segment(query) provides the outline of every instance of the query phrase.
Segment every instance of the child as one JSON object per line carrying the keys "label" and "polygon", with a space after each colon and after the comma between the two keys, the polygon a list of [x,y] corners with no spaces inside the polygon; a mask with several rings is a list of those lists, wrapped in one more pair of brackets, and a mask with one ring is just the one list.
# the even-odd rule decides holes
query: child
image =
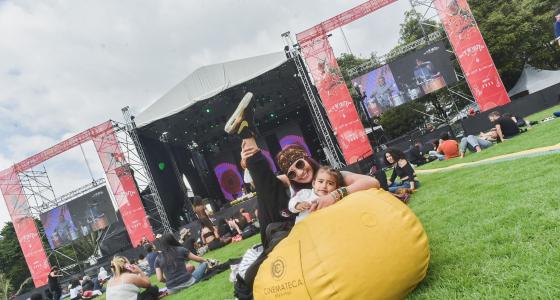
{"label": "child", "polygon": [[295,222],[297,223],[306,217],[309,213],[309,209],[315,200],[321,196],[327,195],[343,185],[343,178],[340,172],[328,166],[323,166],[318,169],[312,183],[313,189],[303,189],[297,192],[289,201],[289,210],[294,213],[299,213]]}

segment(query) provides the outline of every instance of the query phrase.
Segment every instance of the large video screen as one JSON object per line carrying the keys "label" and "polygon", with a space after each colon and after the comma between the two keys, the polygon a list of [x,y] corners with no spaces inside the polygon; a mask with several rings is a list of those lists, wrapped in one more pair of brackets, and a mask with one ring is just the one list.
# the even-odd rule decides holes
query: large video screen
{"label": "large video screen", "polygon": [[116,217],[115,210],[112,204],[110,196],[106,186],[101,186],[63,205],[53,209],[40,215],[41,220],[49,243],[52,249],[55,249],[71,242],[81,237],[89,235],[91,232],[103,229],[116,221]]}
{"label": "large video screen", "polygon": [[457,81],[451,62],[449,53],[445,50],[445,46],[443,42],[439,42],[414,51],[390,63],[352,80],[353,86],[358,89],[364,97],[364,104],[370,117],[378,116],[389,109],[395,107],[433,92],[445,87]]}

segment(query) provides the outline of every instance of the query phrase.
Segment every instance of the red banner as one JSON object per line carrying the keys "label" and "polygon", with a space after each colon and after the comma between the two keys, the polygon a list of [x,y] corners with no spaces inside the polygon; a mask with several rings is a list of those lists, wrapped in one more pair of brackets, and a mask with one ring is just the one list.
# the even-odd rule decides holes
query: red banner
{"label": "red banner", "polygon": [[97,127],[99,135],[92,138],[99,156],[108,180],[116,200],[117,204],[133,246],[137,247],[144,236],[150,240],[154,240],[154,235],[140,198],[140,197],[129,167],[119,146],[118,141],[110,121]]}
{"label": "red banner", "polygon": [[473,95],[477,102],[481,111],[485,111],[509,103],[510,101],[494,63],[468,4],[466,0],[435,0],[434,3],[438,12],[451,43],[464,73]]}
{"label": "red banner", "polygon": [[352,164],[360,160],[373,154],[371,146],[353,102],[350,93],[342,76],[333,51],[325,35],[324,37],[318,38],[307,44],[301,45],[303,54],[309,70],[314,80],[320,96],[323,102],[329,119],[347,164]]}
{"label": "red banner", "polygon": [[0,189],[1,189],[7,208],[12,220],[19,243],[36,288],[47,284],[47,277],[50,270],[50,266],[37,228],[34,220],[29,211],[29,205],[25,196],[23,193],[21,183],[17,174],[12,167],[2,174]]}

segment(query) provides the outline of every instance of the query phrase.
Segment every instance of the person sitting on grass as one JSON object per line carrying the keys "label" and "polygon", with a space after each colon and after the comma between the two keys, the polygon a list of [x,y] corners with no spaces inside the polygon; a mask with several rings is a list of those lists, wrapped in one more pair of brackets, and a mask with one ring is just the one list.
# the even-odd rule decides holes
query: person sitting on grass
{"label": "person sitting on grass", "polygon": [[490,148],[493,144],[493,143],[485,139],[471,135],[466,136],[468,137],[463,137],[461,140],[459,147],[460,157],[464,158],[467,148],[471,151],[474,152],[480,152],[484,149]]}
{"label": "person sitting on grass", "polygon": [[311,206],[320,196],[328,195],[344,185],[342,174],[338,171],[329,166],[322,166],[317,171],[312,182],[312,189],[301,189],[291,198],[288,204],[288,207],[291,212],[298,214],[295,221],[297,223],[309,215]]}
{"label": "person sitting on grass", "polygon": [[501,142],[513,137],[520,133],[519,127],[517,125],[512,119],[511,117],[504,116],[503,117],[499,111],[495,111],[490,113],[488,117],[491,122],[495,125],[496,132],[498,136],[498,140]]}
{"label": "person sitting on grass", "polygon": [[249,212],[243,208],[241,208],[239,212],[241,213],[241,214],[245,219],[248,223],[252,223],[253,219],[253,218]]}
{"label": "person sitting on grass", "polygon": [[[416,178],[415,172],[411,165],[406,159],[405,154],[401,151],[397,149],[389,148],[383,157],[387,166],[391,166],[393,169],[390,179],[387,183],[389,187],[389,192],[394,193],[398,193],[401,189],[405,192],[410,193],[419,187],[419,182]],[[400,183],[396,181],[397,175],[400,179]]]}
{"label": "person sitting on grass", "polygon": [[[212,268],[218,261],[202,258],[190,252],[179,243],[171,233],[167,233],[161,237],[160,248],[161,253],[158,256],[155,263],[157,280],[161,282],[165,282],[169,293],[175,293],[181,290],[189,287],[201,280],[210,264]],[[200,263],[193,272],[189,271],[187,265],[189,259]]]}
{"label": "person sitting on grass", "polygon": [[201,225],[200,233],[200,237],[203,244],[207,245],[209,250],[214,250],[222,247],[231,242],[231,237],[221,237],[218,232],[218,228],[212,224],[212,222],[207,218],[200,218],[199,221]]}
{"label": "person sitting on grass", "polygon": [[[140,268],[135,265],[131,264],[127,258],[122,256],[115,256],[111,262],[111,269],[113,273],[113,277],[108,281],[106,299],[109,300],[155,300],[159,298],[159,290],[157,286],[151,286],[150,278],[145,275]],[[144,292],[140,292],[140,288],[145,288]]]}
{"label": "person sitting on grass", "polygon": [[415,164],[413,165],[420,166],[426,164],[428,161],[425,155],[422,143],[421,141],[415,141],[414,145],[411,148],[409,152],[409,159],[410,163]]}
{"label": "person sitting on grass", "polygon": [[144,255],[143,253],[139,254],[139,255],[137,263],[136,263],[141,270],[147,275],[149,276],[150,272],[150,266],[148,261]]}
{"label": "person sitting on grass", "polygon": [[71,282],[69,287],[70,295],[70,300],[73,300],[82,299],[81,295],[83,290],[79,280],[77,279],[79,278],[73,278]]}
{"label": "person sitting on grass", "polygon": [[459,157],[459,145],[455,140],[451,139],[448,133],[447,132],[443,132],[440,136],[439,145],[436,151],[439,153],[444,155],[446,160],[457,157]]}

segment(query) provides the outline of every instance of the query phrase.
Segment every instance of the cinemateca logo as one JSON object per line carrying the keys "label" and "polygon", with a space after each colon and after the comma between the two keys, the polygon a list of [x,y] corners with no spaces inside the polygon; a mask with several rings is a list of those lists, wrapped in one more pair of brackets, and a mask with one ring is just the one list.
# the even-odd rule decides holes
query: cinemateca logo
{"label": "cinemateca logo", "polygon": [[271,268],[272,277],[276,280],[280,280],[284,276],[286,269],[286,264],[283,258],[279,257],[272,263]]}

